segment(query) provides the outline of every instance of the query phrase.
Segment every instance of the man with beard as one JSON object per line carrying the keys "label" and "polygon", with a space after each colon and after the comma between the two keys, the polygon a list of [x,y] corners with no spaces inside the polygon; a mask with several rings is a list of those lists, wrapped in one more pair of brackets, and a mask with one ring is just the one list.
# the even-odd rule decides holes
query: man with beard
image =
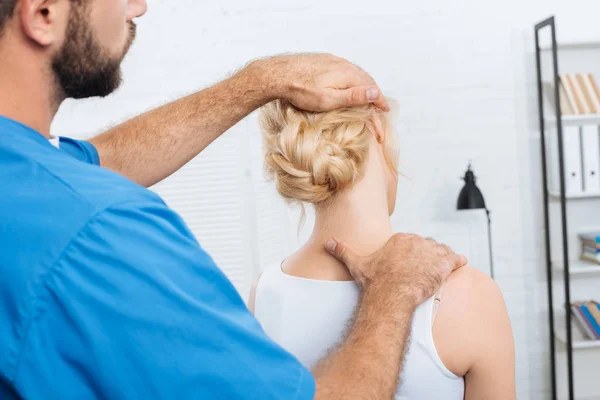
{"label": "man with beard", "polygon": [[133,20],[146,12],[146,0],[0,0],[0,357],[0,399],[159,399],[210,398],[230,399],[389,398],[394,391],[412,314],[417,305],[432,295],[452,269],[466,264],[466,260],[437,243],[410,235],[397,235],[378,253],[367,257],[356,256],[347,245],[333,240],[327,245],[332,254],[345,262],[364,292],[348,337],[310,374],[292,357],[268,339],[235,290],[196,241],[180,217],[145,188],[172,174],[248,113],[272,99],[285,98],[300,108],[316,111],[372,103],[383,109],[389,108],[373,80],[356,66],[331,55],[282,56],[256,61],[223,82],[128,121],[87,142],[50,136],[50,124],[63,99],[108,95],[120,85],[120,64],[136,34]]}

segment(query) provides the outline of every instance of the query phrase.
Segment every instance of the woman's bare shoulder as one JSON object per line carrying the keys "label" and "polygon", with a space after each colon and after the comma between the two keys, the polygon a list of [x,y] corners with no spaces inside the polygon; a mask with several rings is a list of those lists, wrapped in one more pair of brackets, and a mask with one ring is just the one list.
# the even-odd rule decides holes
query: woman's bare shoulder
{"label": "woman's bare shoulder", "polygon": [[486,274],[470,266],[466,266],[454,272],[447,280],[443,287],[440,304],[433,328],[434,341],[441,359],[452,372],[458,375],[465,375],[471,367],[479,352],[485,351],[488,341],[490,330],[494,329],[510,327],[505,304],[501,291],[496,282]]}
{"label": "woman's bare shoulder", "polygon": [[[471,266],[465,266],[452,273],[444,285],[443,293],[449,297],[448,301],[454,301],[458,300],[462,301],[473,300],[503,300],[501,292],[497,284],[490,276]],[[478,305],[477,302],[469,302],[468,305],[474,307]]]}

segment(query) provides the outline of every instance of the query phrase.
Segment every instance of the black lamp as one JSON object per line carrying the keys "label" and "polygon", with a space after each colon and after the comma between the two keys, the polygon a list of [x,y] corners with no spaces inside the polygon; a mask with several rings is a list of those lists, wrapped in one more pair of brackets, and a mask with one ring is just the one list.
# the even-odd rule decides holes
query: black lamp
{"label": "black lamp", "polygon": [[480,190],[476,185],[476,178],[471,168],[471,164],[469,163],[468,169],[465,174],[464,178],[465,184],[459,195],[457,203],[457,210],[463,210],[484,209],[487,215],[488,223],[489,256],[490,260],[490,274],[493,279],[494,277],[493,257],[492,250],[491,225],[490,212],[487,208],[482,194]]}

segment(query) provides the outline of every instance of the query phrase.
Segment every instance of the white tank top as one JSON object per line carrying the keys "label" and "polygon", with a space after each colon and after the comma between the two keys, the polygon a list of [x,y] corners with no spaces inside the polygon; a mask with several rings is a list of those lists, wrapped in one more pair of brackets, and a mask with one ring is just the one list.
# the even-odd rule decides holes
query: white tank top
{"label": "white tank top", "polygon": [[[285,274],[278,265],[266,269],[260,279],[256,290],[255,305],[255,315],[269,337],[295,356],[310,371],[319,360],[326,356],[329,350],[341,340],[353,316],[359,297],[359,289],[354,281],[326,281],[301,278]],[[400,385],[395,396],[396,400],[414,399],[419,400],[462,400],[464,396],[464,379],[450,372],[441,361],[434,345],[432,331],[433,297],[417,308],[413,318],[411,336],[400,378]]]}

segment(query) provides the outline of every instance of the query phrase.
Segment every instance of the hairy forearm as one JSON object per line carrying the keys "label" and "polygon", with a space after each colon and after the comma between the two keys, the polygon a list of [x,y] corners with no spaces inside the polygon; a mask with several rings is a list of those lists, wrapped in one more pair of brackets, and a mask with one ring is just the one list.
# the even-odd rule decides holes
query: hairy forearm
{"label": "hairy forearm", "polygon": [[230,78],[206,89],[145,113],[111,129],[90,140],[98,150],[102,166],[113,170],[144,186],[151,186],[172,174],[192,159],[222,134],[254,110],[271,100],[270,91],[261,76],[262,70],[257,66],[258,62],[254,62]]}
{"label": "hairy forearm", "polygon": [[353,323],[344,342],[331,352],[327,358],[319,363],[313,372],[317,383],[317,393],[314,399],[392,399],[395,392],[405,349],[409,336],[414,307],[409,302],[397,304],[397,302],[392,303],[381,297],[379,293],[374,291],[363,295]]}

